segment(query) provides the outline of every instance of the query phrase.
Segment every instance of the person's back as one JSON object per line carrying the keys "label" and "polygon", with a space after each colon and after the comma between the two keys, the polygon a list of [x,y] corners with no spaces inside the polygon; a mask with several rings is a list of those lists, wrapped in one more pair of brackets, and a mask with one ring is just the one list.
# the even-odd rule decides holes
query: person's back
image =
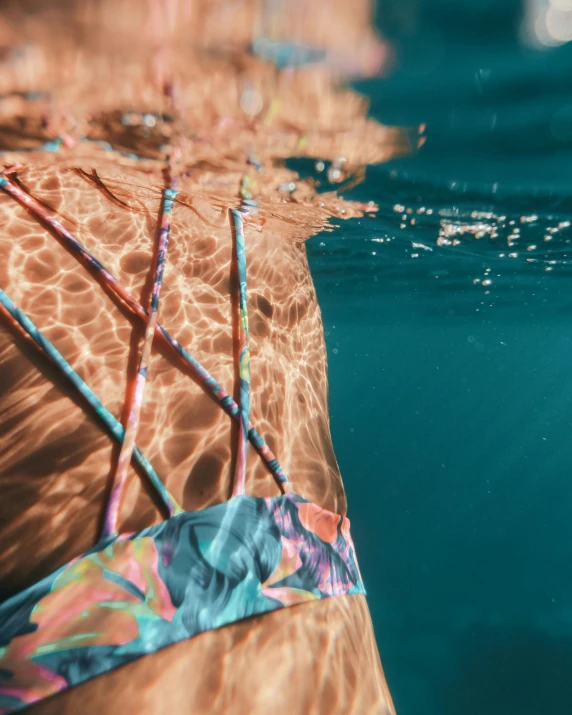
{"label": "person's back", "polygon": [[[276,192],[276,185],[290,186],[293,174],[272,165],[273,147],[288,148],[290,129],[253,130],[252,118],[238,119],[234,105],[209,137],[209,123],[193,127],[192,137],[182,129],[185,109],[173,123],[166,112],[150,113],[152,90],[140,115],[130,109],[116,127],[109,112],[89,124],[90,137],[65,134],[58,154],[13,154],[4,174],[15,192],[0,191],[0,286],[59,352],[113,415],[124,422],[146,322],[85,265],[44,217],[53,217],[107,268],[145,310],[149,303],[165,167],[180,169],[158,319],[164,328],[232,394],[236,379],[237,304],[234,298],[233,235],[228,209],[255,198],[258,206],[243,217],[247,254],[252,390],[250,419],[289,476],[295,493],[332,513],[345,514],[345,497],[332,446],[328,425],[326,359],[320,315],[302,241],[331,215],[348,217],[360,209],[332,195],[317,197],[309,184]],[[242,620],[166,647],[36,705],[37,712],[218,712],[392,712],[364,596],[340,595]],[[2,435],[0,529],[2,599],[10,599],[95,545],[119,449],[68,381],[4,313],[0,322],[0,431]],[[136,443],[185,511],[204,509],[229,499],[236,454],[238,427],[167,339],[155,340]],[[130,468],[118,520],[118,533],[137,532],[162,519],[151,492]],[[246,492],[254,497],[280,494],[264,462],[250,449],[246,473]],[[234,65],[214,67],[213,74],[226,75],[229,105],[237,101],[236,81],[246,75]],[[393,151],[378,141],[378,153]],[[32,196],[32,206],[17,197]]]}

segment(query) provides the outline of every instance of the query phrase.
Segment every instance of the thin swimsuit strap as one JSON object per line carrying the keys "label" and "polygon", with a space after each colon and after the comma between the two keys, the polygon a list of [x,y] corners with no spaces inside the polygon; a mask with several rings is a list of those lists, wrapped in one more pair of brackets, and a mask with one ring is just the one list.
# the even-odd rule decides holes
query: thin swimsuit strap
{"label": "thin swimsuit strap", "polygon": [[[73,369],[61,354],[26,315],[18,308],[2,289],[0,289],[0,303],[13,320],[19,325],[54,366],[59,369],[94,410],[107,431],[114,440],[120,444],[124,441],[125,430],[121,424]],[[170,494],[150,463],[136,445],[133,451],[133,459],[137,466],[142,469],[154,487],[162,504],[170,515],[181,512],[181,508],[176,501]]]}
{"label": "thin swimsuit strap", "polygon": [[[135,445],[147,376],[148,365],[157,325],[160,292],[162,284],[171,228],[171,214],[177,191],[171,188],[163,191],[159,239],[155,259],[151,307],[133,391],[125,430],[56,349],[24,313],[18,309],[6,294],[0,288],[0,303],[15,321],[21,326],[53,364],[62,371],[92,406],[109,431],[122,445],[105,514],[100,540],[104,540],[117,535],[117,520],[121,498],[126,480],[128,467],[132,458],[146,473],[161,502],[166,508],[169,516],[181,512],[181,508],[166,488],[150,464]],[[246,457],[250,404],[250,359],[248,341],[248,316],[246,270],[246,259],[242,219],[239,211],[232,209],[231,213],[236,254],[239,292],[239,347],[240,401],[239,444],[232,495],[237,496],[245,493]],[[5,188],[4,177],[0,176],[0,187]]]}
{"label": "thin swimsuit strap", "polygon": [[132,396],[124,437],[114,477],[112,490],[108,502],[101,537],[106,538],[117,533],[117,522],[121,498],[127,477],[128,468],[132,458],[138,430],[146,383],[148,367],[158,315],[160,293],[162,284],[171,228],[171,222],[170,218],[174,199],[178,193],[173,188],[165,190],[163,194],[163,205],[158,247],[156,252],[150,314],[147,324],[144,339],[134,390]]}
{"label": "thin swimsuit strap", "polygon": [[[113,487],[108,501],[101,539],[117,535],[117,521],[121,498],[136,439],[144,396],[149,361],[158,315],[159,303],[171,227],[170,216],[177,192],[168,188],[164,193],[159,244],[155,263],[150,315],[147,325],[124,437],[114,479]],[[241,417],[239,425],[239,441],[232,495],[236,497],[245,493],[246,459],[250,405],[250,358],[248,340],[248,317],[246,271],[246,258],[242,222],[238,213],[233,210],[234,230],[239,288],[239,360]]]}
{"label": "thin swimsuit strap", "polygon": [[[36,200],[13,183],[4,175],[0,175],[0,187],[12,198],[27,208],[37,220],[50,226],[62,242],[93,274],[95,278],[107,288],[111,290],[134,315],[147,324],[148,313],[99,260],[94,256],[42,206]],[[181,358],[192,371],[196,377],[215,398],[232,418],[239,422],[241,413],[239,406],[229,394],[199,362],[174,338],[158,322],[155,329],[155,335]],[[289,480],[276,458],[265,441],[252,424],[248,424],[248,437],[274,477],[282,492],[288,492],[290,488]],[[243,221],[238,212],[235,221]]]}
{"label": "thin swimsuit strap", "polygon": [[158,334],[156,322],[175,191],[163,192],[161,227],[154,264],[152,303],[125,431],[50,343],[0,289],[0,302],[12,317],[85,396],[123,448],[107,509],[102,536],[94,546],[61,566],[57,570],[0,603],[0,715],[7,715],[179,642],[253,616],[330,597],[365,594],[347,517],[328,511],[289,490],[278,496],[266,498],[245,495],[245,477],[250,395],[245,243],[241,213],[254,209],[244,201],[241,211],[231,210],[239,292],[240,439],[231,499],[196,511],[181,510],[153,471],[150,478],[171,516],[140,531],[118,534],[116,523],[126,464],[140,456],[135,443],[152,340]]}
{"label": "thin swimsuit strap", "polygon": [[246,273],[246,258],[244,236],[242,222],[239,212],[233,209],[231,215],[233,219],[236,253],[239,294],[239,363],[241,417],[239,425],[239,440],[232,495],[236,496],[245,494],[246,456],[248,441],[248,431],[250,408],[250,382],[251,378],[250,363],[248,311]]}

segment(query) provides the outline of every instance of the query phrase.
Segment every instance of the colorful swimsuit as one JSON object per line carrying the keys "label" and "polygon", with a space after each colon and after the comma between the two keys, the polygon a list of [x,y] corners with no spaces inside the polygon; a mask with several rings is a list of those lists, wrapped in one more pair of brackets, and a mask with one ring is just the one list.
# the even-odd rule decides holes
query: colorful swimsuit
{"label": "colorful swimsuit", "polygon": [[[250,362],[249,358],[245,247],[241,211],[231,210],[239,283],[240,407],[188,352],[157,323],[161,284],[169,240],[171,213],[177,195],[173,187],[164,191],[150,312],[145,311],[134,297],[99,262],[36,201],[4,176],[0,176],[0,188],[26,207],[40,222],[49,224],[58,237],[133,313],[146,322],[146,331],[134,393],[125,430],[53,346],[0,289],[0,302],[5,312],[76,388],[113,439],[121,444],[121,452],[100,539],[94,547],[29,588],[0,604],[0,714],[11,713],[174,643],[257,614],[332,596],[365,593],[351,539],[348,519],[318,507],[290,490],[288,479],[261,436],[249,423]],[[153,338],[163,341],[184,360],[239,426],[240,439],[231,500],[192,513],[181,509],[135,443]],[[137,533],[117,533],[117,514],[128,467],[131,460],[149,480],[168,518]],[[283,494],[273,498],[255,498],[245,494],[246,449],[249,439],[263,458]]]}

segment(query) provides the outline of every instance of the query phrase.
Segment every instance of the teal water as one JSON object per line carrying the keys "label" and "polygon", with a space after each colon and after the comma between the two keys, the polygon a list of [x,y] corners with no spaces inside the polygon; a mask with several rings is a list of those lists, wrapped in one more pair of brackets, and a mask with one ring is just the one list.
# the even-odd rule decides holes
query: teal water
{"label": "teal water", "polygon": [[[369,169],[366,182],[346,195],[380,204],[379,216],[350,222],[307,243],[322,312],[328,349],[332,435],[349,496],[349,512],[385,671],[399,715],[570,715],[572,708],[572,184],[571,48],[567,46],[541,51],[520,47],[515,31],[522,11],[517,2],[410,2],[385,2],[378,22],[398,45],[395,75],[357,85],[371,99],[372,114],[384,122],[406,126],[426,121],[427,142],[417,154]],[[301,172],[316,173],[311,165],[298,163]],[[405,22],[417,12],[417,25]]]}

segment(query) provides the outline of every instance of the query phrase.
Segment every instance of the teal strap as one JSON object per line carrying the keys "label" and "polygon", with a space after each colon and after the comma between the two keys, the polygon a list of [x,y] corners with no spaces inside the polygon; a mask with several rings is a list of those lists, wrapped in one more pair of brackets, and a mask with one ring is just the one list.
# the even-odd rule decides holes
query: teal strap
{"label": "teal strap", "polygon": [[[122,425],[111,413],[53,345],[40,331],[34,324],[12,301],[2,289],[0,289],[0,303],[10,315],[21,327],[40,349],[68,379],[94,410],[109,433],[119,444],[123,443],[125,431]],[[181,508],[166,488],[150,463],[136,446],[133,452],[133,460],[145,473],[158,494],[169,515],[180,512]]]}

